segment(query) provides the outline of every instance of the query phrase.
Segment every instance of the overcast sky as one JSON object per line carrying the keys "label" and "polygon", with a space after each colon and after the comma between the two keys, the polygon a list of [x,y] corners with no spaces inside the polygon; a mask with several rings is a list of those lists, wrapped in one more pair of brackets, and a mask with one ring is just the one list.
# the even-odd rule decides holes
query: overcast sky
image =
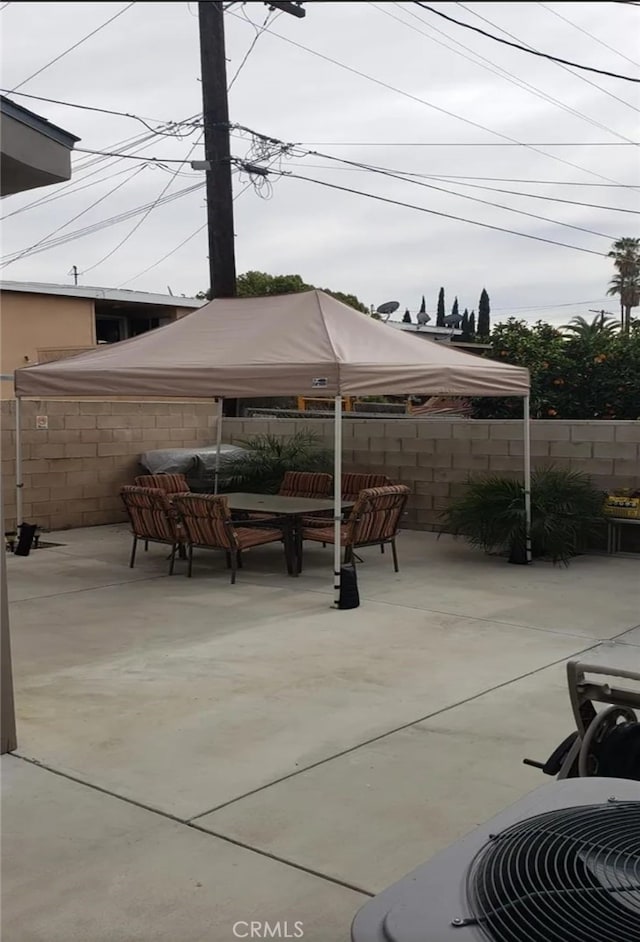
{"label": "overcast sky", "polygon": [[[405,173],[426,175],[407,182],[305,155],[276,161],[274,168],[474,221],[568,244],[569,249],[293,179],[274,179],[269,200],[247,187],[246,176],[234,177],[237,269],[300,274],[309,283],[357,294],[366,305],[394,300],[416,312],[423,294],[433,314],[440,285],[445,287],[448,310],[457,294],[461,310],[475,308],[483,285],[490,294],[494,322],[511,314],[561,323],[592,308],[617,311],[616,299],[605,298],[612,263],[605,256],[615,238],[640,235],[638,216],[612,209],[640,210],[638,149],[640,97],[637,84],[564,67],[508,47],[441,19],[412,3],[307,2],[305,19],[273,12],[230,91],[230,120],[308,149]],[[21,86],[12,98],[81,138],[77,147],[110,152],[149,133],[141,121],[24,98],[18,92],[142,116],[154,129],[201,113],[197,3],[136,3],[85,42]],[[192,295],[209,284],[205,229],[174,251],[205,223],[204,193],[201,188],[154,209],[118,251],[113,251],[142,219],[141,214],[55,248],[28,255],[2,268],[2,279],[71,284],[70,268],[77,264],[82,284]],[[11,257],[46,238],[61,237],[153,201],[204,180],[186,164],[152,166],[131,159],[97,158],[77,153],[71,183],[3,199],[2,255]],[[436,9],[503,37],[507,33],[543,52],[628,76],[640,76],[640,7],[619,3],[518,3],[434,3]],[[16,3],[2,4],[2,88],[12,89],[127,5],[123,3]],[[264,3],[233,3],[225,14],[229,82],[269,12]],[[202,159],[201,129],[181,126],[180,137],[156,134],[139,154],[163,159]],[[545,218],[548,222],[430,188],[434,185]],[[247,156],[252,140],[233,137],[233,153]],[[526,196],[474,188],[463,183],[513,190]],[[531,194],[605,208],[530,198]]]}

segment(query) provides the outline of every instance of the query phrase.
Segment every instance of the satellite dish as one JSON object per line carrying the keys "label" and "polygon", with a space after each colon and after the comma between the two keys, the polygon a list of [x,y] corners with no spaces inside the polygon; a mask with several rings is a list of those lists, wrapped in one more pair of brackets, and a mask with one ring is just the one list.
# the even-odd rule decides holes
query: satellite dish
{"label": "satellite dish", "polygon": [[463,320],[463,315],[458,314],[456,315],[452,314],[444,318],[444,323],[446,327],[454,328],[458,328],[461,324]]}
{"label": "satellite dish", "polygon": [[429,323],[431,319],[431,317],[428,313],[424,312],[418,312],[417,317],[417,321],[418,325],[423,326]]}
{"label": "satellite dish", "polygon": [[383,315],[390,315],[394,313],[399,307],[399,302],[395,301],[389,301],[382,304],[376,309],[376,313]]}

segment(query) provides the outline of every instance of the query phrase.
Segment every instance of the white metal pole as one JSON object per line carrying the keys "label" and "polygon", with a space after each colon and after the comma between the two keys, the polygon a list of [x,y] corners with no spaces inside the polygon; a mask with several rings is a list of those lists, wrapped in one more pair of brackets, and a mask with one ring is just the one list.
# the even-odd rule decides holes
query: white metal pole
{"label": "white metal pole", "polygon": [[[6,553],[3,545],[0,549],[0,664],[1,671],[0,682],[1,709],[0,714],[0,754],[16,750],[17,746],[11,653],[9,615],[7,587]],[[3,502],[0,498],[0,534],[4,535],[4,525]]]}
{"label": "white metal pole", "polygon": [[336,395],[334,403],[334,607],[339,607],[341,580],[341,528],[342,504],[342,395]]}
{"label": "white metal pole", "polygon": [[23,522],[23,489],[22,466],[22,426],[21,403],[20,397],[16,397],[15,413],[16,459],[15,457],[16,491],[16,530]]}
{"label": "white metal pole", "polygon": [[524,401],[523,432],[524,445],[523,449],[524,457],[524,488],[525,510],[525,537],[526,559],[527,563],[531,562],[532,558],[531,523],[531,460],[530,437],[530,396],[525,396]]}
{"label": "white metal pole", "polygon": [[214,494],[218,494],[219,486],[219,477],[221,453],[222,432],[223,414],[223,398],[218,396],[217,435],[217,442],[215,468],[214,485]]}

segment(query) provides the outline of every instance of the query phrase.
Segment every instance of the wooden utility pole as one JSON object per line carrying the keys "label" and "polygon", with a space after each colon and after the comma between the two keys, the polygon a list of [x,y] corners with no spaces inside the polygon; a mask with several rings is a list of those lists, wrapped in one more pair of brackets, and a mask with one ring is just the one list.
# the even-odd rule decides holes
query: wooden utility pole
{"label": "wooden utility pole", "polygon": [[223,2],[198,2],[201,63],[205,157],[208,167],[206,174],[206,190],[208,229],[210,295],[211,299],[234,297],[236,292],[236,269],[235,265],[233,204],[226,66]]}
{"label": "wooden utility pole", "polygon": [[[206,191],[208,226],[210,299],[234,297],[236,293],[236,275],[234,241],[234,223],[226,63],[223,1],[198,2],[205,155],[205,161],[208,167],[206,175]],[[300,18],[306,15],[300,2],[267,2],[266,6]]]}
{"label": "wooden utility pole", "polygon": [[[209,290],[208,295],[210,299],[235,297],[236,291],[235,244],[229,118],[224,25],[224,6],[222,1],[198,2],[205,154],[207,218],[208,224]],[[301,18],[306,14],[299,2],[268,2],[266,6]],[[224,404],[225,415],[238,415],[238,400],[226,400]]]}

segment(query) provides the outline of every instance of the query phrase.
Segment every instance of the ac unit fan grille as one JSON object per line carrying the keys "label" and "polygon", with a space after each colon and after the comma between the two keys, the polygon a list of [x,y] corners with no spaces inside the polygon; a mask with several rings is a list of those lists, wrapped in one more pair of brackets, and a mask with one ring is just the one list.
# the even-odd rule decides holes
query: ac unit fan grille
{"label": "ac unit fan grille", "polygon": [[467,899],[472,916],[460,921],[465,925],[477,925],[491,942],[640,942],[640,802],[611,802],[552,811],[523,821],[492,837],[472,862],[467,877]]}

